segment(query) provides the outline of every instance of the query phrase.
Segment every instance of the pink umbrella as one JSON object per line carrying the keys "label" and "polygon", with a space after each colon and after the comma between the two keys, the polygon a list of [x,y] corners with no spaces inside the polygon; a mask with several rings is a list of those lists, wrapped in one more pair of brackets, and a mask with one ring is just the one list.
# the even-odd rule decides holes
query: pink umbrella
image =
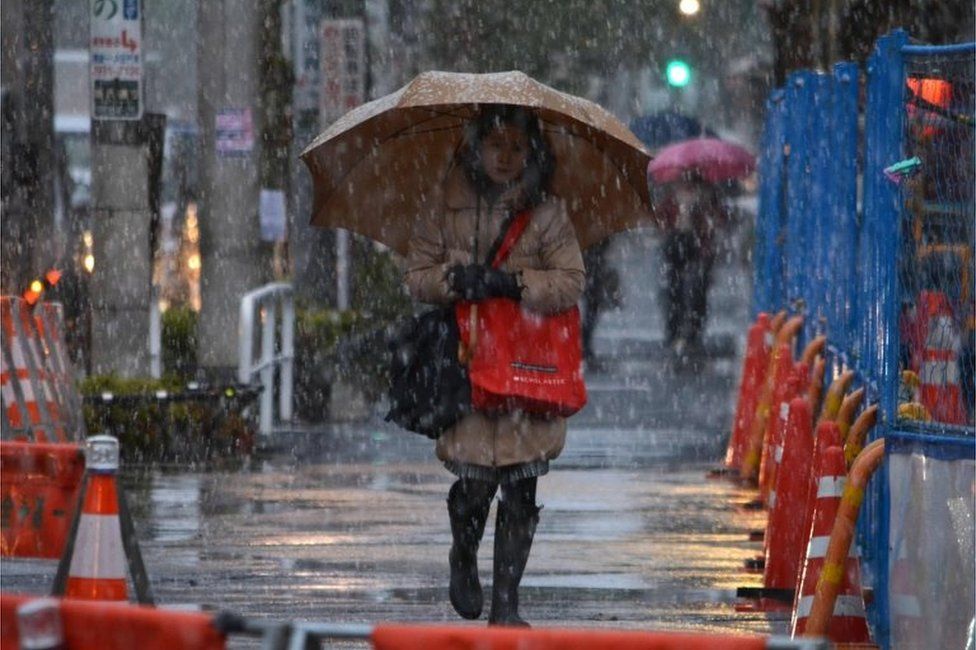
{"label": "pink umbrella", "polygon": [[714,138],[696,138],[675,143],[661,149],[648,165],[647,173],[657,183],[673,182],[689,175],[696,175],[708,182],[717,183],[745,177],[755,169],[755,158],[749,151],[738,145]]}

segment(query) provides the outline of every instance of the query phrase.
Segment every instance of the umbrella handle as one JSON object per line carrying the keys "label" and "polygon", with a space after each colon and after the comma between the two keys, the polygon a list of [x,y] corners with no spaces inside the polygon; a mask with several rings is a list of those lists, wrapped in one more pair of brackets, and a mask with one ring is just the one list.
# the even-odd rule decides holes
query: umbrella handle
{"label": "umbrella handle", "polygon": [[466,346],[463,342],[459,342],[458,355],[459,362],[463,365],[467,365],[469,361],[473,358],[475,350],[477,346],[477,315],[478,307],[477,303],[473,303],[469,312],[469,341]]}

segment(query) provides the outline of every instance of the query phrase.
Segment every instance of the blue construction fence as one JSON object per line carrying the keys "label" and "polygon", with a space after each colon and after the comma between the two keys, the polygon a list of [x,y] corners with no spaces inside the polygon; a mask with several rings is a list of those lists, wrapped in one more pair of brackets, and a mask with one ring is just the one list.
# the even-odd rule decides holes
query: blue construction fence
{"label": "blue construction fence", "polygon": [[852,62],[838,63],[830,73],[799,71],[769,97],[759,164],[760,204],[756,229],[754,313],[786,311],[806,316],[799,346],[821,334],[827,335],[828,376],[850,369],[881,416],[870,438],[886,437],[886,462],[871,483],[859,524],[858,539],[866,582],[875,594],[868,611],[873,630],[882,647],[964,647],[974,612],[973,491],[976,480],[976,431],[974,427],[974,322],[976,315],[973,273],[976,141],[974,133],[976,43],[938,47],[913,44],[901,29],[880,39],[865,69]]}

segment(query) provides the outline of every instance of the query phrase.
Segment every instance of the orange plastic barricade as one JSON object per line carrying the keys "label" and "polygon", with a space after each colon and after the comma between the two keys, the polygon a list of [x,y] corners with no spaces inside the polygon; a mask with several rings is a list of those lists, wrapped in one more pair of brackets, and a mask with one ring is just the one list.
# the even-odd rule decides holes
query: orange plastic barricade
{"label": "orange plastic barricade", "polygon": [[54,438],[51,420],[46,408],[44,391],[32,354],[32,346],[28,345],[27,338],[23,332],[21,314],[23,310],[23,303],[20,299],[3,296],[0,300],[0,323],[2,323],[2,352],[4,359],[4,384],[9,384],[9,389],[2,393],[8,420],[18,428],[29,430],[34,440],[46,442]]}
{"label": "orange plastic barricade", "polygon": [[776,476],[775,487],[765,538],[766,544],[764,586],[768,588],[785,589],[795,589],[797,576],[803,561],[803,545],[806,541],[806,532],[800,523],[805,513],[809,474],[811,470],[814,442],[812,434],[812,416],[809,400],[804,397],[792,400],[789,405],[788,418],[785,428],[782,466]]}
{"label": "orange plastic barricade", "polygon": [[725,636],[691,633],[554,629],[478,628],[450,626],[380,625],[375,628],[372,635],[373,647],[377,650],[429,650],[433,648],[492,650],[689,650],[702,649],[727,650],[760,650],[766,648],[766,638],[757,636]]}
{"label": "orange plastic barricade", "polygon": [[[21,384],[30,384],[30,389],[46,438],[40,442],[69,442],[65,432],[57,388],[50,368],[48,356],[50,351],[42,339],[30,307],[22,300],[15,298],[4,298],[3,313],[3,325],[5,337],[10,331],[9,338],[4,341],[5,346],[10,346],[16,377]],[[28,398],[28,409],[32,406]],[[25,386],[24,392],[26,396],[28,390]]]}
{"label": "orange plastic barricade", "polygon": [[[226,639],[213,625],[211,616],[202,613],[162,610],[149,607],[112,603],[65,599],[59,600],[65,650],[128,650],[137,648],[141,650],[219,650],[226,647]],[[0,595],[0,650],[15,650],[20,647],[17,608],[33,598],[5,593]]]}
{"label": "orange plastic barricade", "polygon": [[84,473],[84,455],[80,445],[1,441],[0,446],[0,507],[2,505],[0,555],[55,559],[61,556],[66,543]]}
{"label": "orange plastic barricade", "polygon": [[58,303],[43,302],[35,308],[34,318],[39,336],[42,343],[50,382],[53,386],[60,410],[64,427],[71,440],[82,440],[85,436],[85,429],[82,406],[82,397],[76,386],[73,371],[64,336],[64,319],[62,306]]}

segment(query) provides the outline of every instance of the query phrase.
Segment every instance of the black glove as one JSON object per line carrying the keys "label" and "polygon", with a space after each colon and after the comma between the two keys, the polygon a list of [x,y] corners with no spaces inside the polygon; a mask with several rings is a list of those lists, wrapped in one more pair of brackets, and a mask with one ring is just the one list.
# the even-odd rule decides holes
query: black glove
{"label": "black glove", "polygon": [[502,297],[520,301],[522,291],[515,274],[493,269],[477,263],[467,265],[455,265],[448,270],[447,276],[447,282],[454,291],[465,300],[478,301],[494,297]]}

